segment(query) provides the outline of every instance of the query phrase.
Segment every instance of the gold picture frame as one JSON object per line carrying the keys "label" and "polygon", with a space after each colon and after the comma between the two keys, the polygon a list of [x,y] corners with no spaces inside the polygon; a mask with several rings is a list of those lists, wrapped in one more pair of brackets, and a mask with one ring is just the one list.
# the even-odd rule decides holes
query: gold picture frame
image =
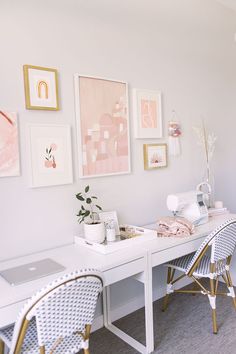
{"label": "gold picture frame", "polygon": [[59,110],[58,89],[58,72],[56,69],[30,65],[23,65],[24,78],[25,96],[25,101],[26,109],[35,110],[51,110],[55,111]]}
{"label": "gold picture frame", "polygon": [[144,165],[144,169],[146,170],[150,170],[160,168],[167,167],[168,164],[167,159],[167,144],[144,144],[143,147]]}

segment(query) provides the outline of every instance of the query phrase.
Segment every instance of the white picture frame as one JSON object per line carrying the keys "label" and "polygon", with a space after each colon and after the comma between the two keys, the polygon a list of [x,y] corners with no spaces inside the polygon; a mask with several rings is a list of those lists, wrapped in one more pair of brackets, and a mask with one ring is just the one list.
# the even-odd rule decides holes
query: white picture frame
{"label": "white picture frame", "polygon": [[79,163],[79,178],[90,178],[126,174],[131,173],[130,152],[129,112],[128,87],[127,82],[120,81],[112,79],[89,76],[76,73],[74,77],[77,134]]}
{"label": "white picture frame", "polygon": [[117,212],[115,211],[101,211],[103,212],[99,212],[99,219],[104,222],[113,221],[114,223],[116,235],[120,235],[119,223],[118,222]]}
{"label": "white picture frame", "polygon": [[73,182],[72,162],[71,143],[71,129],[69,125],[38,125],[29,125],[31,170],[31,187],[39,187],[57,185],[69,184]]}
{"label": "white picture frame", "polygon": [[136,139],[156,138],[162,138],[163,136],[162,106],[162,96],[161,91],[157,91],[137,89],[133,89],[133,111],[134,131],[134,135]]}

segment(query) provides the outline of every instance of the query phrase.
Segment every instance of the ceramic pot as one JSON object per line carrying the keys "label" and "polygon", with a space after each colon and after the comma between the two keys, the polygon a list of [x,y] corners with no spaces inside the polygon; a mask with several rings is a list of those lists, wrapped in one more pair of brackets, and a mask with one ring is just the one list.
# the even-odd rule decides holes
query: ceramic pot
{"label": "ceramic pot", "polygon": [[84,223],[84,234],[85,238],[89,241],[100,243],[104,242],[105,238],[105,230],[104,223],[102,222],[97,221],[96,223],[92,224]]}

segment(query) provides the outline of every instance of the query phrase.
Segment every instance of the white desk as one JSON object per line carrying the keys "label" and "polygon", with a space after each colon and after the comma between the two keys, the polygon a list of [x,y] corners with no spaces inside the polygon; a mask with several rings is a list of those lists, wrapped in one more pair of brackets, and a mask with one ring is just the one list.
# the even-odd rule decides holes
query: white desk
{"label": "white desk", "polygon": [[[196,230],[195,234],[187,238],[158,238],[152,241],[148,241],[139,246],[121,250],[109,255],[101,255],[97,253],[73,244],[4,262],[0,262],[0,268],[4,269],[27,263],[44,258],[49,257],[62,264],[66,267],[65,272],[59,273],[20,285],[13,287],[8,284],[5,280],[0,278],[0,327],[6,326],[14,322],[20,309],[24,303],[33,293],[58,276],[76,269],[87,268],[97,268],[104,272],[106,291],[105,289],[103,298],[104,308],[104,325],[110,330],[131,345],[141,353],[151,353],[154,349],[152,295],[152,268],[170,260],[195,251],[208,233],[228,219],[236,215],[228,214],[212,218],[207,224],[199,226]],[[110,318],[110,299],[109,286],[114,283],[134,275],[137,280],[142,281],[144,285],[145,305],[146,346],[144,346],[113,325]]]}

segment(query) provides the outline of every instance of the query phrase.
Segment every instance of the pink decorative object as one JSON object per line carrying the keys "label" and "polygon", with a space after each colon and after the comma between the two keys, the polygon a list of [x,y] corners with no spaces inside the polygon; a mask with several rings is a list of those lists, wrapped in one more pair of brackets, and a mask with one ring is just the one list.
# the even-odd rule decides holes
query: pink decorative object
{"label": "pink decorative object", "polygon": [[54,155],[51,153],[57,150],[57,145],[54,143],[52,143],[49,148],[47,146],[46,151],[45,160],[44,164],[46,168],[56,168],[56,166],[55,155]]}
{"label": "pink decorative object", "polygon": [[19,169],[19,152],[18,133],[17,120],[17,116],[15,112],[0,111],[0,177],[11,176],[18,176],[20,172]]}
{"label": "pink decorative object", "polygon": [[157,128],[157,102],[152,100],[142,99],[141,100],[141,122],[142,128]]}
{"label": "pink decorative object", "polygon": [[162,117],[161,96],[161,92],[159,91],[146,90],[134,89],[133,92],[133,99],[134,121],[134,128],[135,138],[162,138]]}
{"label": "pink decorative object", "polygon": [[129,129],[127,99],[127,84],[123,82],[119,82],[110,80],[76,75],[76,99],[78,103],[77,118],[78,125],[80,164],[80,177],[92,177],[126,173],[130,172],[129,139]]}

